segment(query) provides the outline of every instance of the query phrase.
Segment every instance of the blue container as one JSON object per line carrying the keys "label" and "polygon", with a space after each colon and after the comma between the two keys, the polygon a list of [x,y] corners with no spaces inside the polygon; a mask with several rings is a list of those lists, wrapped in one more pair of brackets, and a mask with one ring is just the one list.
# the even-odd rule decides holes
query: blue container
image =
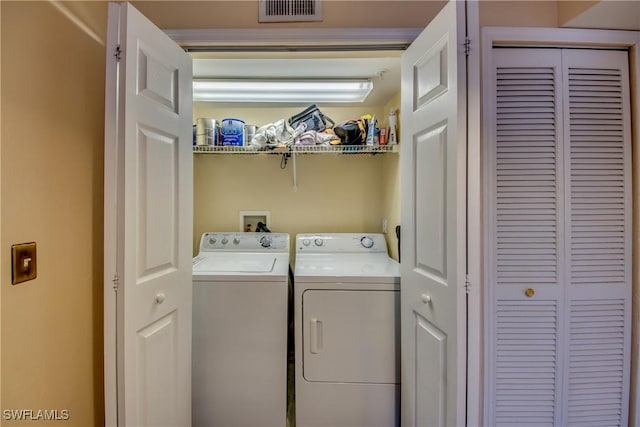
{"label": "blue container", "polygon": [[222,121],[220,128],[220,134],[221,142],[223,146],[243,146],[244,136],[244,130],[245,122],[241,120],[237,119],[227,118]]}

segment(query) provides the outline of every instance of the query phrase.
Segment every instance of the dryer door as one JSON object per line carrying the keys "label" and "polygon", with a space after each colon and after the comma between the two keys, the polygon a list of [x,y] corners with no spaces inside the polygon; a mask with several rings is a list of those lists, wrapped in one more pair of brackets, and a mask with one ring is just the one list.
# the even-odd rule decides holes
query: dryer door
{"label": "dryer door", "polygon": [[400,307],[399,291],[347,290],[307,290],[303,296],[303,324],[304,350],[303,373],[305,380],[313,382],[374,383],[399,384],[400,376],[399,354],[400,325],[398,315]]}

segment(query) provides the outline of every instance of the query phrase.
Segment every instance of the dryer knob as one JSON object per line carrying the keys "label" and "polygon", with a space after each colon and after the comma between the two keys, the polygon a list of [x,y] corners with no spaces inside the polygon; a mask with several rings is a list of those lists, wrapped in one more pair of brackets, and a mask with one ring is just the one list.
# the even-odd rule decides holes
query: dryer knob
{"label": "dryer knob", "polygon": [[263,236],[260,240],[260,242],[261,246],[266,248],[270,247],[272,242],[271,238],[267,237],[268,236]]}
{"label": "dryer knob", "polygon": [[240,243],[240,239],[238,237],[234,237],[233,242],[234,245],[238,245]]}
{"label": "dryer knob", "polygon": [[214,237],[210,237],[208,240],[209,244],[211,245],[215,245],[216,241],[217,241]]}
{"label": "dryer knob", "polygon": [[303,239],[303,242],[302,242],[304,246],[309,246],[311,242],[310,239]]}
{"label": "dryer knob", "polygon": [[221,241],[222,244],[225,245],[229,242],[227,238],[225,236]]}
{"label": "dryer knob", "polygon": [[315,242],[315,245],[319,247],[323,246],[324,243],[322,239],[315,239],[314,244]]}
{"label": "dryer knob", "polygon": [[370,238],[370,237],[364,236],[366,237],[362,237],[360,241],[363,247],[368,249],[373,247],[374,243],[373,239]]}

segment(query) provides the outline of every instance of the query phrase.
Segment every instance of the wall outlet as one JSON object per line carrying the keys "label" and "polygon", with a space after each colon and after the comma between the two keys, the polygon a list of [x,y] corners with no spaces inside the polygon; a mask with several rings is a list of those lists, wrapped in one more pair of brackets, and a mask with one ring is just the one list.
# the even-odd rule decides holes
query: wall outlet
{"label": "wall outlet", "polygon": [[383,218],[382,221],[382,233],[384,233],[386,234],[388,230],[388,222],[386,218]]}

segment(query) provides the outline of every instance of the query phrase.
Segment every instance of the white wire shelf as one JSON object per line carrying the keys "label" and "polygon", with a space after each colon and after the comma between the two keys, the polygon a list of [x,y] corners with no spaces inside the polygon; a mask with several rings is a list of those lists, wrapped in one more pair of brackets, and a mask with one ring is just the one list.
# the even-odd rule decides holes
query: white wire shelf
{"label": "white wire shelf", "polygon": [[327,146],[318,145],[314,146],[285,146],[281,147],[225,146],[193,146],[193,154],[261,154],[274,155],[291,153],[302,154],[362,154],[371,155],[389,153],[398,153],[399,149],[398,145],[385,145],[381,146],[375,145],[371,146],[363,145],[339,145]]}

